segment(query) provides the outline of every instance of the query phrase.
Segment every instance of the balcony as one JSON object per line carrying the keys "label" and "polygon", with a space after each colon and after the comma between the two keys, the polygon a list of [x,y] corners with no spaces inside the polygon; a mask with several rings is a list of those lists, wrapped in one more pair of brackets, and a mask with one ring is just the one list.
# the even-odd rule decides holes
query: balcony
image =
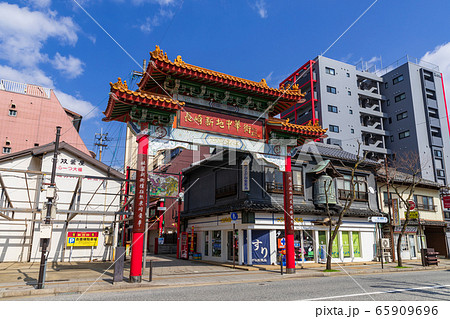
{"label": "balcony", "polygon": [[[352,195],[352,191],[350,190],[339,189],[338,191],[338,195],[340,200],[344,200],[351,199]],[[368,200],[368,194],[367,192],[355,191],[355,196],[354,201],[367,202]]]}
{"label": "balcony", "polygon": [[[284,192],[284,190],[283,183],[267,182],[266,183],[266,191],[269,193],[276,193],[283,194]],[[303,195],[304,193],[303,189],[303,185],[293,185],[293,194],[298,195]]]}

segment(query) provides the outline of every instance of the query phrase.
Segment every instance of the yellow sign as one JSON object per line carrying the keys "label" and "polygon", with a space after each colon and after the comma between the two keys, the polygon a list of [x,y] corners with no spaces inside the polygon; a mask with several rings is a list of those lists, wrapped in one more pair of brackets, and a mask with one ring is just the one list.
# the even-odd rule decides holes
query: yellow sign
{"label": "yellow sign", "polygon": [[79,246],[77,247],[83,246],[85,247],[98,246],[98,232],[68,232],[67,239],[67,247],[74,247]]}
{"label": "yellow sign", "polygon": [[[410,211],[409,214],[409,219],[418,219],[419,215],[418,217],[418,211]],[[407,211],[405,211],[405,219],[406,217]]]}

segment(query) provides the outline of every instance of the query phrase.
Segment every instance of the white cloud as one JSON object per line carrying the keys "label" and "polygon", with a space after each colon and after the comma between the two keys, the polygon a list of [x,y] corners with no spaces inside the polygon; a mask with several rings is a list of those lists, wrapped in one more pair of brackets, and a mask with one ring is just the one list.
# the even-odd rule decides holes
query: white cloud
{"label": "white cloud", "polygon": [[56,12],[50,10],[46,13],[39,11],[32,11],[26,7],[20,8],[19,6],[6,3],[0,3],[0,58],[7,61],[12,65],[24,67],[32,67],[40,63],[49,61],[47,55],[41,51],[46,41],[50,38],[55,38],[63,42],[74,46],[78,39],[77,33],[78,28],[70,17],[58,17]]}
{"label": "white cloud", "polygon": [[267,18],[268,16],[267,8],[267,4],[266,4],[265,0],[256,0],[253,5],[254,8],[257,12],[261,18]]}
{"label": "white cloud", "polygon": [[40,8],[48,8],[51,4],[51,0],[26,0],[25,2],[32,5],[33,7]]}
{"label": "white cloud", "polygon": [[54,68],[60,71],[64,74],[69,78],[72,79],[77,77],[82,74],[84,70],[83,69],[84,63],[80,60],[70,55],[67,57],[63,56],[58,52],[57,52],[54,58],[51,62]]}
{"label": "white cloud", "polygon": [[51,88],[54,86],[53,80],[45,74],[42,70],[35,68],[17,70],[8,66],[0,65],[0,78],[3,79],[10,80],[22,83],[33,84]]}
{"label": "white cloud", "polygon": [[140,26],[140,30],[147,33],[151,32],[154,28],[160,26],[163,21],[172,19],[174,15],[174,11],[161,8],[160,9],[153,17],[147,17],[144,23]]}
{"label": "white cloud", "polygon": [[65,93],[61,91],[55,90],[54,92],[60,102],[62,106],[79,114],[83,116],[84,119],[89,119],[94,117],[100,114],[99,109],[93,105],[89,102],[75,97],[71,95]]}
{"label": "white cloud", "polygon": [[449,103],[450,99],[450,42],[443,44],[436,47],[431,51],[426,52],[424,56],[420,60],[425,66],[427,62],[439,66],[439,70],[443,75],[446,98]]}

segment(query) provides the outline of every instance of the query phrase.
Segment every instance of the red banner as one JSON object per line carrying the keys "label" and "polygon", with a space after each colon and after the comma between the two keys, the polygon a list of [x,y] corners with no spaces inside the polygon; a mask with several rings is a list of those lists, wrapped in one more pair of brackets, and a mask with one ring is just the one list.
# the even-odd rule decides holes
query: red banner
{"label": "red banner", "polygon": [[444,208],[448,209],[449,207],[450,209],[450,196],[443,196],[443,200]]}
{"label": "red banner", "polygon": [[181,128],[187,128],[204,131],[247,138],[254,139],[263,139],[263,126],[261,122],[229,115],[225,115],[219,113],[190,108],[183,108],[179,114],[178,126]]}

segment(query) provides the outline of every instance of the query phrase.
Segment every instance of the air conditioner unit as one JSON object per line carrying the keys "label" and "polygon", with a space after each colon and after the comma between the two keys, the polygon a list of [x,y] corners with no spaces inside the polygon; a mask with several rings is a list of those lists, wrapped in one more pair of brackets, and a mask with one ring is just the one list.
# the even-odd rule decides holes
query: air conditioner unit
{"label": "air conditioner unit", "polygon": [[390,240],[387,238],[382,238],[381,241],[381,247],[384,249],[390,249]]}

